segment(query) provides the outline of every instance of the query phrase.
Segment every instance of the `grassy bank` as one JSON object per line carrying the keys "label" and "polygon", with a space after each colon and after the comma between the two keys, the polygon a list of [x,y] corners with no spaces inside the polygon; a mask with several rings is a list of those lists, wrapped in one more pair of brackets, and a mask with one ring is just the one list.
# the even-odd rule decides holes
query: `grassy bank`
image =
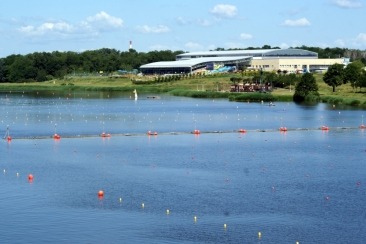
{"label": "grassy bank", "polygon": [[[292,97],[294,90],[294,86],[287,89],[275,89],[270,93],[233,93],[229,92],[231,83],[230,79],[234,74],[219,74],[213,76],[191,77],[183,79],[177,80],[153,82],[153,77],[151,82],[136,81],[132,82],[131,79],[136,79],[136,77],[124,77],[112,78],[103,76],[99,77],[70,77],[60,80],[55,80],[44,82],[16,83],[0,83],[0,90],[4,92],[43,91],[67,92],[72,91],[110,91],[131,92],[135,89],[140,93],[168,93],[177,96],[184,96],[198,98],[225,98],[234,101],[246,102],[250,101],[255,102],[266,101],[292,101]],[[366,91],[356,91],[348,84],[337,87],[336,92],[332,93],[332,88],[327,85],[323,82],[321,74],[316,74],[315,77],[317,81],[322,101],[327,103],[348,105],[366,108]]]}

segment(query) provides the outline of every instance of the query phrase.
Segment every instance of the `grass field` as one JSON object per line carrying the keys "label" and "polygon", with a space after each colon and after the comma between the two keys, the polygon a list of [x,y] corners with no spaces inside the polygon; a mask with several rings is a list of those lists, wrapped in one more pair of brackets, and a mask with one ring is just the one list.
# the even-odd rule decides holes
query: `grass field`
{"label": "grass field", "polygon": [[[133,77],[127,77],[111,78],[106,76],[96,77],[70,77],[63,79],[44,82],[16,83],[0,83],[0,90],[5,92],[9,91],[73,91],[77,90],[84,91],[115,91],[132,92],[135,88],[140,93],[168,93],[179,96],[186,96],[208,98],[227,98],[231,100],[244,101],[250,100],[253,101],[263,100],[284,101],[292,100],[292,96],[294,92],[294,86],[287,89],[275,89],[270,93],[263,94],[253,93],[229,93],[231,83],[230,79],[234,74],[219,74],[219,75],[190,78],[164,82],[153,82],[149,84],[130,81]],[[366,107],[366,91],[353,90],[350,84],[345,84],[336,88],[336,92],[332,93],[332,88],[323,82],[322,78],[322,74],[315,74],[319,89],[322,101],[327,103],[342,104],[362,107]]]}

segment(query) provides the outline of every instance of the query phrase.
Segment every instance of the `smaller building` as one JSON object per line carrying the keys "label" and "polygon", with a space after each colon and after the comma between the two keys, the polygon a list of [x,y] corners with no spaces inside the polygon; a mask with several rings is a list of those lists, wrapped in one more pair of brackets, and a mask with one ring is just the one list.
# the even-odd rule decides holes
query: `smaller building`
{"label": "smaller building", "polygon": [[249,68],[257,70],[261,70],[270,72],[273,71],[285,71],[289,73],[315,72],[320,72],[327,71],[328,67],[336,63],[341,64],[347,64],[347,59],[342,58],[332,59],[317,59],[312,58],[308,59],[294,59],[274,58],[269,59],[253,59]]}

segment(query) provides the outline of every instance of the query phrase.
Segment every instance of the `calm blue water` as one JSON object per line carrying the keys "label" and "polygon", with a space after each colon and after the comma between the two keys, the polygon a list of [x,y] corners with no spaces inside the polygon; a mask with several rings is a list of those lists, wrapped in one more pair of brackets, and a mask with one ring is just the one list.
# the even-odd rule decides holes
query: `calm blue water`
{"label": "calm blue water", "polygon": [[[159,99],[146,99],[142,94],[137,102],[127,96],[119,97],[81,95],[40,97],[35,95],[2,93],[0,97],[0,133],[6,134],[7,127],[13,140],[9,143],[2,139],[0,150],[0,238],[3,243],[251,243],[352,243],[366,243],[366,131],[358,129],[365,111],[329,107],[323,104],[305,107],[289,103],[277,103],[273,108],[265,104],[228,102],[224,100],[205,100],[163,96]],[[62,140],[56,141],[50,137],[56,132],[61,135]],[[158,131],[158,136],[146,136],[147,130]],[[100,138],[100,132],[112,133],[111,138]],[[318,129],[323,124],[331,127],[327,133]],[[284,134],[278,131],[279,126],[285,126],[290,130]],[[197,128],[203,133],[197,136],[189,133]],[[101,199],[96,195],[102,189],[106,195]],[[240,128],[246,129],[248,133],[242,134],[235,132]],[[31,184],[27,178],[30,173],[35,176]]]}

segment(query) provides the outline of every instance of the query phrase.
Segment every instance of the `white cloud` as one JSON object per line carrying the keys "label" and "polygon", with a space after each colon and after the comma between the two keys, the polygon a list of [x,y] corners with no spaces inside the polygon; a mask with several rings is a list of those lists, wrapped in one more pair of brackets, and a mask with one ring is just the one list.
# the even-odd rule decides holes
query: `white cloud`
{"label": "white cloud", "polygon": [[305,18],[299,18],[301,19],[293,20],[289,20],[291,19],[285,20],[282,24],[283,26],[298,27],[310,26],[312,24]]}
{"label": "white cloud", "polygon": [[358,0],[333,0],[332,3],[341,8],[360,8],[362,7],[362,3]]}
{"label": "white cloud", "polygon": [[91,25],[94,25],[101,29],[103,29],[118,28],[123,27],[123,20],[119,18],[115,17],[112,16],[103,11],[100,12],[93,16],[88,17],[86,21]]}
{"label": "white cloud", "polygon": [[139,26],[138,25],[137,30],[143,33],[163,33],[170,32],[170,28],[164,25],[160,25],[153,27],[154,26],[142,25],[144,26]]}
{"label": "white cloud", "polygon": [[366,44],[366,33],[361,33],[357,36],[356,40],[359,42],[363,42],[362,43]]}
{"label": "white cloud", "polygon": [[282,43],[278,46],[282,49],[287,49],[291,47],[289,44],[285,43]]}
{"label": "white cloud", "polygon": [[194,51],[203,50],[203,46],[201,44],[193,42],[189,42],[187,43],[183,46],[186,46],[184,47],[191,51]]}
{"label": "white cloud", "polygon": [[241,33],[240,35],[240,39],[243,40],[248,40],[253,38],[254,37],[250,34],[246,33]]}
{"label": "white cloud", "polygon": [[182,25],[186,25],[191,23],[191,21],[184,18],[180,16],[181,17],[177,17],[176,20],[178,23],[178,24]]}
{"label": "white cloud", "polygon": [[213,24],[208,20],[202,19],[198,19],[197,22],[199,25],[207,27],[205,26],[210,26]]}
{"label": "white cloud", "polygon": [[346,46],[345,41],[341,39],[338,39],[334,42],[337,47],[345,47]]}
{"label": "white cloud", "polygon": [[210,12],[216,16],[220,18],[232,18],[236,16],[237,14],[237,7],[233,5],[225,4],[218,4],[213,7]]}
{"label": "white cloud", "polygon": [[36,27],[31,25],[25,26],[23,26],[18,29],[21,33],[32,36],[39,36],[51,33],[58,34],[69,34],[76,30],[75,29],[72,25],[71,25],[65,22],[46,22]]}
{"label": "white cloud", "polygon": [[64,21],[49,21],[42,23],[38,25],[25,25],[18,28],[18,31],[28,36],[45,36],[49,37],[56,36],[68,37],[84,35],[85,36],[94,36],[99,34],[100,32],[112,30],[123,27],[123,20],[119,18],[111,16],[106,13],[102,11],[93,16],[87,18],[79,23],[75,24],[68,23]]}

